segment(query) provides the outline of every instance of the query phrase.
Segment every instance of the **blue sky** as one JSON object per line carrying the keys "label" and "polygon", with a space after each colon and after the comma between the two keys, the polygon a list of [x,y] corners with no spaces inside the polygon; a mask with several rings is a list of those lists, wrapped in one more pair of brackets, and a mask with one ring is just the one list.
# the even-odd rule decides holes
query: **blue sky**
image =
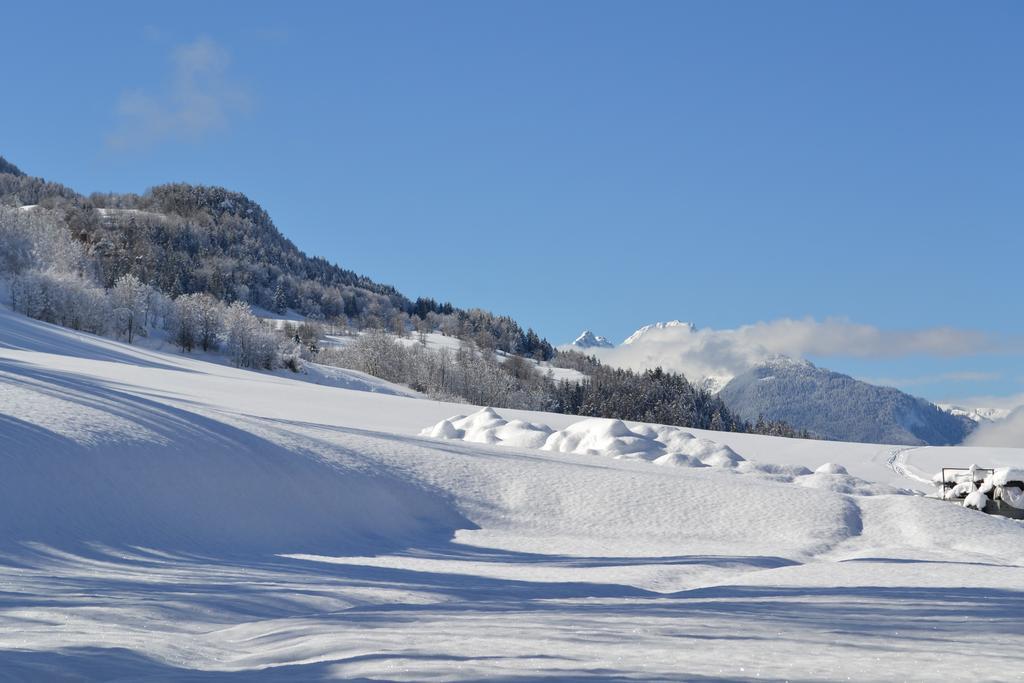
{"label": "blue sky", "polygon": [[786,318],[842,318],[888,331],[954,328],[985,336],[985,353],[906,351],[855,358],[843,350],[811,356],[825,366],[885,381],[933,399],[1022,393],[1024,321],[1017,312],[1024,201],[1024,88],[1024,6],[1019,3],[492,2],[308,3],[39,4],[6,6],[4,41],[12,66],[5,75],[0,152],[23,169],[85,190],[138,191],[167,180],[219,184],[245,192],[268,209],[280,229],[302,248],[417,295],[508,313],[559,343],[587,327],[618,340],[648,322],[678,318],[719,329]]}

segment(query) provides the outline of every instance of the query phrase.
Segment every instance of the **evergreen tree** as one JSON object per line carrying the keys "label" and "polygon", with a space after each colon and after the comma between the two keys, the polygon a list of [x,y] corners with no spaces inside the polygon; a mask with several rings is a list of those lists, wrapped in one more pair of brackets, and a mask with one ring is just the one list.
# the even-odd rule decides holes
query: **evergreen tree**
{"label": "evergreen tree", "polygon": [[275,290],[273,297],[272,310],[280,314],[284,314],[287,310],[287,300],[284,288],[283,283],[279,282]]}

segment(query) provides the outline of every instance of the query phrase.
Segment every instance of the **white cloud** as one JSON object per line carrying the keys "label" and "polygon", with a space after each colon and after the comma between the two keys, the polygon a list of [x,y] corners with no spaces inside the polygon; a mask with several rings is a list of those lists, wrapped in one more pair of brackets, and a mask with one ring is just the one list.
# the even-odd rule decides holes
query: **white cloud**
{"label": "white cloud", "polygon": [[168,140],[194,141],[213,131],[226,128],[233,115],[248,108],[250,99],[244,88],[231,81],[228,74],[230,58],[226,50],[209,38],[200,38],[195,41],[175,47],[171,55],[172,72],[168,83],[163,92],[155,94],[139,90],[127,91],[121,95],[117,108],[119,122],[116,129],[107,139],[108,145],[120,149],[146,146]]}
{"label": "white cloud", "polygon": [[761,322],[732,329],[695,329],[685,325],[669,326],[649,329],[634,342],[609,349],[589,349],[603,361],[614,366],[642,369],[657,366],[682,372],[690,377],[733,376],[762,361],[781,355],[797,358],[830,357],[889,358],[914,355],[946,356],[951,357],[973,355],[993,349],[992,341],[982,333],[945,327],[903,331],[891,331],[838,318],[829,318],[821,321],[807,318]]}
{"label": "white cloud", "polygon": [[[982,423],[967,439],[963,444],[969,446],[1008,447],[1024,447],[1024,406],[1017,408],[1004,419],[989,423]],[[1002,397],[1007,406],[1011,401],[1016,401],[1016,405],[1024,404],[1024,395],[1018,395],[1014,397]]]}

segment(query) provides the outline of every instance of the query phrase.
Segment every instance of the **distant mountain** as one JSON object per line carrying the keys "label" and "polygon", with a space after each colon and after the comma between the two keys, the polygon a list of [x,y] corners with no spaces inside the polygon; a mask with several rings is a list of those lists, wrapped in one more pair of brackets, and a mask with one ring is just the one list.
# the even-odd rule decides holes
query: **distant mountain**
{"label": "distant mountain", "polygon": [[688,328],[691,332],[697,330],[693,323],[676,320],[665,322],[660,322],[643,326],[637,330],[623,342],[624,346],[636,343],[640,341],[646,336],[655,331],[683,327]]}
{"label": "distant mountain", "polygon": [[961,443],[976,425],[965,416],[952,414],[923,399],[911,396],[894,388],[875,386],[842,374],[818,367],[807,361],[779,358],[759,365],[735,377],[719,392],[719,396],[734,414],[751,421],[759,419],[782,420],[797,429],[805,429],[819,437],[832,440],[913,445],[953,445]]}
{"label": "distant mountain", "polygon": [[936,404],[941,408],[946,411],[955,416],[965,417],[976,423],[982,423],[995,422],[1006,418],[1012,411],[1011,409],[997,408],[970,408],[947,404]]}
{"label": "distant mountain", "polygon": [[585,349],[596,348],[611,348],[615,345],[605,337],[596,335],[591,330],[584,330],[571,344],[571,346]]}

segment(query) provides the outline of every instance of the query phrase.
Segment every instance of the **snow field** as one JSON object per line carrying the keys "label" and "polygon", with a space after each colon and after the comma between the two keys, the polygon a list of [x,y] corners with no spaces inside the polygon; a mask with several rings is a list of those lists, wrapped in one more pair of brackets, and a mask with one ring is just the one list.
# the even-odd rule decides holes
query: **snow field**
{"label": "snow field", "polygon": [[[1023,678],[1024,526],[919,496],[886,494],[919,483],[891,467],[892,447],[790,440],[515,411],[481,410],[453,420],[465,406],[428,401],[344,372],[329,378],[244,371],[193,357],[134,347],[46,325],[0,310],[0,680],[287,680],[336,679],[439,680],[604,678],[611,680],[933,680],[952,677],[948,652],[983,652],[986,680]],[[945,464],[1024,466],[1024,450],[947,449],[901,451],[901,466],[929,474]]]}

